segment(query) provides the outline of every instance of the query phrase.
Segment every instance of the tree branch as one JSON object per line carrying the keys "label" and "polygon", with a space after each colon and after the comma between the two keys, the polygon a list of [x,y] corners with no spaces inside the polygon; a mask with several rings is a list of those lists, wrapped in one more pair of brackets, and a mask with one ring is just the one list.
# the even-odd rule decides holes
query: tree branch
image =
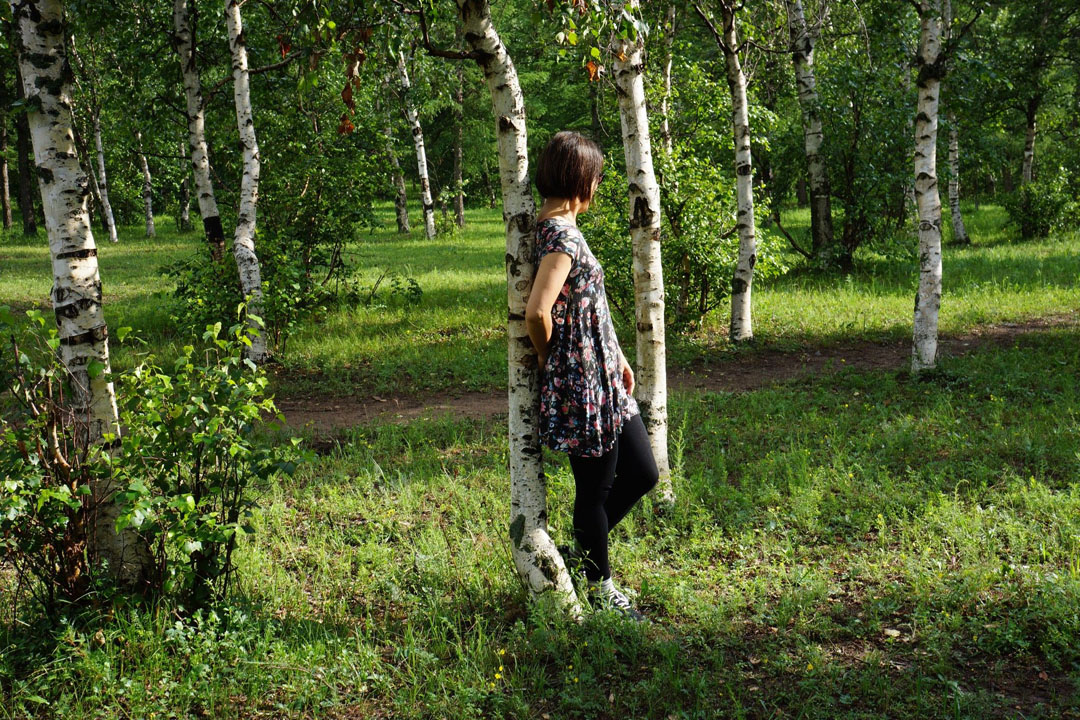
{"label": "tree branch", "polygon": [[693,6],[696,11],[712,34],[717,44],[725,54],[733,54],[736,52],[727,46],[722,36],[717,30],[713,23],[704,12],[698,2],[694,2]]}

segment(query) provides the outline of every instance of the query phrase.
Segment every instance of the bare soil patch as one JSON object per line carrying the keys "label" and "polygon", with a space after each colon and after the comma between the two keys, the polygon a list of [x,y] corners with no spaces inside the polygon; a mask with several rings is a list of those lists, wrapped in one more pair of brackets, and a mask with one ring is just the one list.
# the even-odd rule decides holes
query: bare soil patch
{"label": "bare soil patch", "polygon": [[[911,349],[910,339],[890,342],[859,342],[844,346],[786,351],[763,349],[720,360],[705,360],[686,366],[668,367],[669,390],[699,392],[746,392],[788,381],[836,372],[848,368],[862,371],[903,369],[909,366]],[[509,412],[506,390],[455,393],[334,396],[309,394],[278,397],[277,404],[290,427],[326,434],[372,422],[403,422],[449,414],[457,418],[482,419]],[[939,357],[956,356],[987,347],[1007,347],[1025,335],[1053,328],[1080,325],[1080,313],[1075,311],[1021,321],[979,326],[963,334],[942,337],[939,343]]]}

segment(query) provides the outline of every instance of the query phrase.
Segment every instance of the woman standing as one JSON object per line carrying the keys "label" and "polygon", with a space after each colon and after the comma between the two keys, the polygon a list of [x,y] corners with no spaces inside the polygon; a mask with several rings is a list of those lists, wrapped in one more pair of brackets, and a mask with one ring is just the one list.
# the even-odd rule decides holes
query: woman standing
{"label": "woman standing", "polygon": [[658,481],[658,471],[636,400],[632,396],[635,377],[618,344],[607,303],[602,269],[576,225],[577,215],[587,210],[602,176],[603,156],[597,144],[577,132],[558,132],[544,148],[537,165],[536,186],[545,199],[537,220],[537,270],[525,315],[530,338],[537,350],[541,375],[540,439],[549,447],[568,454],[576,485],[573,525],[592,601],[638,620],[645,619],[614,584],[608,558],[608,533]]}

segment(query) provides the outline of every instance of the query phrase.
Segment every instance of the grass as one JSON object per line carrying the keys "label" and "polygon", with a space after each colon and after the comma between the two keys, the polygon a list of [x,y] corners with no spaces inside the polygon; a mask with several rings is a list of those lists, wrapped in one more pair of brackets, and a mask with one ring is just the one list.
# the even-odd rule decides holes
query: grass
{"label": "grass", "polygon": [[[613,566],[655,622],[643,628],[593,614],[580,626],[527,603],[508,556],[507,446],[503,422],[438,419],[354,429],[293,478],[266,491],[259,530],[242,549],[240,585],[233,607],[210,619],[182,621],[167,610],[129,610],[56,628],[26,628],[6,618],[0,642],[0,717],[156,717],[633,718],[800,717],[810,718],[1075,717],[1080,711],[1080,614],[1080,458],[1075,441],[1080,428],[1080,331],[1073,327],[1030,334],[1010,347],[948,360],[934,377],[916,382],[905,374],[849,371],[744,394],[675,395],[670,404],[678,506],[659,518],[646,500],[613,534]],[[569,538],[573,483],[564,456],[547,455],[552,526],[558,542]]]}
{"label": "grass", "polygon": [[[513,569],[508,547],[507,444],[504,419],[471,420],[452,417],[358,427],[320,445],[320,457],[263,491],[258,529],[239,549],[239,583],[228,607],[189,619],[170,606],[116,608],[49,625],[30,608],[16,607],[9,575],[0,582],[0,719],[15,718],[657,718],[1080,718],[1080,373],[1080,328],[1069,326],[1024,334],[1008,347],[986,346],[917,381],[905,373],[841,371],[742,394],[672,392],[668,408],[677,507],[658,517],[648,499],[613,532],[613,567],[655,623],[638,627],[598,613],[579,625],[528,601]],[[504,380],[504,292],[500,222],[494,213],[477,217],[463,237],[434,244],[385,232],[361,236],[349,250],[368,282],[386,266],[406,270],[425,290],[420,307],[374,307],[329,313],[291,340],[279,390],[495,388]],[[1078,234],[1011,245],[997,208],[968,215],[976,245],[947,251],[942,327],[947,331],[1077,309]],[[849,278],[796,274],[756,289],[758,347],[837,343],[907,336],[914,268],[868,256]],[[171,285],[153,269],[194,250],[195,236],[176,236],[162,220],[160,238],[149,242],[130,229],[101,255],[110,324],[132,326],[164,353],[174,342],[164,302]],[[48,263],[43,243],[6,236],[0,244],[0,301],[25,307],[47,303]],[[545,453],[551,526],[557,542],[569,541],[574,483],[565,456]],[[671,338],[678,362],[722,351],[722,313],[697,336]],[[132,358],[130,347],[115,351],[120,368]]]}
{"label": "grass", "polygon": [[[457,237],[428,241],[420,229],[405,237],[394,232],[392,206],[377,208],[383,230],[360,232],[346,253],[360,283],[370,286],[387,270],[415,278],[424,292],[420,304],[409,306],[387,295],[385,279],[373,305],[329,310],[303,322],[276,371],[276,385],[281,393],[312,392],[321,394],[416,393],[497,389],[505,386],[505,276],[502,222],[497,210],[471,210],[467,229]],[[1002,208],[984,205],[966,216],[974,244],[963,248],[946,247],[941,331],[959,333],[984,323],[1020,320],[1080,308],[1080,233],[1075,232],[1036,242],[1014,243]],[[793,348],[842,344],[856,339],[891,340],[909,336],[917,267],[913,258],[887,260],[868,252],[859,257],[858,270],[848,275],[795,272],[772,282],[755,284],[755,348]],[[168,297],[176,284],[157,269],[197,251],[198,233],[178,234],[171,219],[161,217],[157,239],[144,238],[141,226],[121,228],[121,243],[99,247],[107,318],[112,327],[130,326],[166,358],[188,339],[175,336]],[[44,230],[30,241],[11,233],[0,239],[0,304],[47,308],[50,278]],[[725,336],[729,309],[722,305],[694,332],[670,333],[668,353],[673,366],[732,353]],[[119,370],[133,364],[132,348],[114,347],[114,363]],[[790,212],[786,222],[796,233],[809,223],[807,210]],[[618,318],[620,337],[628,355],[633,356],[633,330]]]}

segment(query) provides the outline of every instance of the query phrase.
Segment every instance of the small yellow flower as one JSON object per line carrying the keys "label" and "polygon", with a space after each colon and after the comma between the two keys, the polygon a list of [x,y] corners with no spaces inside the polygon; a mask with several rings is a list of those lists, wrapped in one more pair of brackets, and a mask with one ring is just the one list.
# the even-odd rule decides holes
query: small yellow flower
{"label": "small yellow flower", "polygon": [[501,649],[497,652],[500,656],[504,656],[506,651],[504,650],[506,649]]}
{"label": "small yellow flower", "polygon": [[812,663],[808,663],[807,668],[808,671],[813,670],[813,665]]}
{"label": "small yellow flower", "polygon": [[490,688],[493,689],[495,688],[495,684],[494,682],[490,682],[489,685]]}
{"label": "small yellow flower", "polygon": [[503,671],[504,668],[502,664],[501,666],[500,664],[499,669],[500,672]]}
{"label": "small yellow flower", "polygon": [[501,673],[497,672],[495,674],[495,678],[496,680],[501,679],[502,676]]}
{"label": "small yellow flower", "polygon": [[574,682],[577,683],[579,682],[579,678],[575,676],[574,678]]}
{"label": "small yellow flower", "polygon": [[572,670],[573,668],[573,664],[569,664],[567,667],[567,669]]}

